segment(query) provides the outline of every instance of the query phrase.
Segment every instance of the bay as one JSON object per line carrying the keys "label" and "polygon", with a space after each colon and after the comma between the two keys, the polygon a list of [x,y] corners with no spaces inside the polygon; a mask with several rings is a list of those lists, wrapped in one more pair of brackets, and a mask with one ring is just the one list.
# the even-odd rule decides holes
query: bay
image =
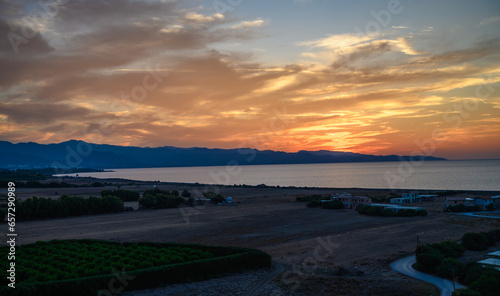
{"label": "bay", "polygon": [[235,185],[256,185],[263,184],[277,186],[350,188],[416,189],[455,190],[475,190],[500,191],[500,160],[461,160],[454,161],[391,162],[349,163],[314,164],[262,165],[238,165],[199,167],[136,168],[132,169],[114,169],[108,172],[78,173],[80,177],[113,178],[120,178],[147,181],[152,181],[212,184]]}

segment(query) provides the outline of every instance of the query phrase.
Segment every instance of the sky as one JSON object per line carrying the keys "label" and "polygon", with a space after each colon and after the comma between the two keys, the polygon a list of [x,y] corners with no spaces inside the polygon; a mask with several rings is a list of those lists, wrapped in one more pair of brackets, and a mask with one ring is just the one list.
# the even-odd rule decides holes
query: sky
{"label": "sky", "polygon": [[463,1],[459,0],[428,1],[394,0],[349,1],[345,0],[200,0],[168,1],[82,0],[0,1],[0,140],[19,142],[57,143],[73,139],[102,144],[158,147],[158,146],[267,149],[287,152],[327,150],[383,155],[427,155],[457,159],[500,159],[500,0]]}

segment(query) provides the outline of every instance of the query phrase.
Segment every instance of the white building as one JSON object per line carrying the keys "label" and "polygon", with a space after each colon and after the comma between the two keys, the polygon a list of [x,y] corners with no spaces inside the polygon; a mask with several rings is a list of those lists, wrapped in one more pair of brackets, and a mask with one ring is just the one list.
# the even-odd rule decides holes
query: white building
{"label": "white building", "polygon": [[390,199],[390,203],[397,204],[399,204],[414,203],[422,200],[418,193],[413,193],[415,192],[411,193],[403,193],[402,197],[398,198],[394,198]]}

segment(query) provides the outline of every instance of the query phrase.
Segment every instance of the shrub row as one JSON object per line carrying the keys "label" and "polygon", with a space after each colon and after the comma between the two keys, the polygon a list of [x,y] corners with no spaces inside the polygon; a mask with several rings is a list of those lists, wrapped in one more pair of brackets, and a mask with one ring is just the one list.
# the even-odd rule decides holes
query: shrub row
{"label": "shrub row", "polygon": [[113,190],[102,190],[101,193],[101,197],[110,196],[115,196],[119,198],[123,201],[138,201],[140,197],[140,193],[139,192],[134,190],[120,189],[117,189]]}
{"label": "shrub row", "polygon": [[358,213],[373,216],[402,217],[426,216],[428,215],[427,211],[423,210],[405,209],[399,209],[397,212],[392,209],[388,208],[384,209],[383,207],[379,207],[368,205],[358,205],[357,209],[356,209]]}
{"label": "shrub row", "polygon": [[152,195],[147,193],[146,195],[139,199],[139,205],[141,209],[156,209],[175,208],[185,202],[185,200],[183,197],[171,195],[161,194]]}
{"label": "shrub row", "polygon": [[55,218],[95,214],[118,212],[123,211],[124,207],[123,201],[114,196],[96,197],[91,197],[87,198],[80,196],[75,196],[63,195],[59,198],[55,199],[35,197],[29,198],[23,201],[17,200],[16,203],[16,219],[22,221],[40,219]]}
{"label": "shrub row", "polygon": [[154,189],[148,189],[143,192],[143,196],[150,195],[155,196],[159,194],[177,196],[179,196],[179,192],[176,190],[169,191],[167,190],[161,189],[157,187],[152,188]]}
{"label": "shrub row", "polygon": [[[130,290],[151,288],[164,285],[212,278],[230,272],[235,272],[240,270],[267,267],[271,266],[271,256],[259,250],[244,248],[206,246],[190,244],[176,244],[146,243],[140,245],[153,246],[160,248],[177,247],[192,248],[212,253],[219,257],[153,267],[136,270],[122,270],[121,279],[128,279],[126,289]],[[108,289],[109,283],[116,275],[110,274],[69,279],[60,281],[54,281],[27,283],[19,283],[13,292],[11,288],[4,286],[0,288],[0,294],[10,292],[10,295],[91,295],[105,294],[102,290]]]}

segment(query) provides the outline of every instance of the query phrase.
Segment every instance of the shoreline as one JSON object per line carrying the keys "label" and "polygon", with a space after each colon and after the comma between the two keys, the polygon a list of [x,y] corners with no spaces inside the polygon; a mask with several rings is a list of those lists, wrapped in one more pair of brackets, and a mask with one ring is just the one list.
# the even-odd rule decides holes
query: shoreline
{"label": "shoreline", "polygon": [[401,192],[412,191],[435,192],[453,192],[460,193],[500,195],[500,190],[459,190],[437,189],[416,189],[394,188],[374,188],[352,187],[325,187],[303,186],[289,186],[271,185],[261,184],[257,185],[237,184],[230,185],[220,184],[213,184],[194,182],[175,182],[153,181],[148,181],[120,178],[107,178],[85,177],[57,176],[53,176],[54,179],[67,181],[70,180],[83,180],[96,181],[138,183],[146,185],[166,185],[171,186],[208,187],[247,188],[264,188],[287,189],[333,190],[359,190],[382,191]]}

